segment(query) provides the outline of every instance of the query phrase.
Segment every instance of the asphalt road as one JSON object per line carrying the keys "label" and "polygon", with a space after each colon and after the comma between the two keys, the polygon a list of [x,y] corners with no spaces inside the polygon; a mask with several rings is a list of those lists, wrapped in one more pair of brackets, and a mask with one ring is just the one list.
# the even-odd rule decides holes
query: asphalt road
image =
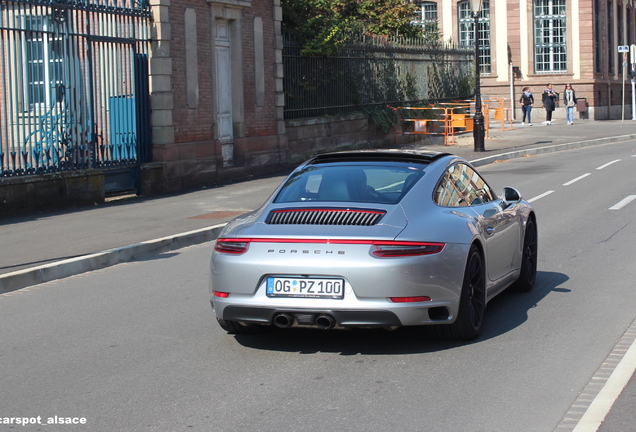
{"label": "asphalt road", "polygon": [[634,142],[512,160],[480,168],[497,193],[505,186],[515,186],[537,209],[540,238],[539,275],[536,288],[529,294],[504,293],[489,304],[481,338],[470,344],[434,340],[419,329],[327,332],[294,330],[258,336],[229,336],[215,324],[208,302],[207,279],[211,243],[194,246],[0,295],[0,383],[4,396],[0,401],[0,417],[86,418],[86,426],[15,427],[7,430],[174,431],[441,431],[553,431],[561,424],[636,316],[636,298],[633,294],[636,254],[632,244],[636,234],[636,201],[617,205],[636,193],[632,176],[636,166]]}

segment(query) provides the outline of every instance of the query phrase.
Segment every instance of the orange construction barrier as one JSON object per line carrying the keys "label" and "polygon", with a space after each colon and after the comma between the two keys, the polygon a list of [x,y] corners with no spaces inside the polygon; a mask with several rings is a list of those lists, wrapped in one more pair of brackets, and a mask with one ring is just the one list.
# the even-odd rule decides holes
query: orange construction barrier
{"label": "orange construction barrier", "polygon": [[[513,124],[513,114],[512,107],[506,107],[506,102],[511,100],[506,98],[491,98],[483,101],[484,103],[488,104],[491,111],[493,121],[498,122],[501,126],[501,131],[508,129],[514,129]],[[486,125],[488,124],[491,118],[487,117]],[[510,123],[508,127],[506,127],[506,123]]]}
{"label": "orange construction barrier", "polygon": [[[474,118],[475,104],[474,100],[434,104],[428,107],[389,107],[396,111],[398,118],[398,125],[395,129],[395,134],[427,134],[444,136],[444,145],[458,144],[455,140],[455,133],[474,132]],[[510,99],[500,98],[489,98],[482,100],[482,111],[484,118],[485,139],[490,140],[489,131],[491,121],[499,123],[502,130],[513,129],[512,107],[506,107],[506,103]],[[506,123],[510,124],[506,128]]]}
{"label": "orange construction barrier", "polygon": [[444,135],[444,145],[450,145],[457,144],[454,137],[456,132],[468,132],[473,130],[473,119],[470,115],[470,103],[446,103],[444,104],[436,104],[429,107],[389,107],[395,110],[398,116],[398,125],[395,130],[397,134],[419,134]]}

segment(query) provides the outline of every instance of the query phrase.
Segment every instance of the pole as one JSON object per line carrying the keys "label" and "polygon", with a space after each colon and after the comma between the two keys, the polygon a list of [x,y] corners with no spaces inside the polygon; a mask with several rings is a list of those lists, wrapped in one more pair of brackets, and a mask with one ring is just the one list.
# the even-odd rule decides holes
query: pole
{"label": "pole", "polygon": [[473,134],[474,140],[474,152],[481,152],[485,151],[484,140],[485,135],[484,120],[482,109],[480,83],[480,46],[478,22],[479,13],[473,12],[474,24],[475,56],[475,73],[476,77],[475,86],[475,109]]}
{"label": "pole", "polygon": [[515,100],[514,89],[514,78],[513,65],[511,62],[509,65],[510,87],[510,98],[511,102],[512,120],[516,120]]}

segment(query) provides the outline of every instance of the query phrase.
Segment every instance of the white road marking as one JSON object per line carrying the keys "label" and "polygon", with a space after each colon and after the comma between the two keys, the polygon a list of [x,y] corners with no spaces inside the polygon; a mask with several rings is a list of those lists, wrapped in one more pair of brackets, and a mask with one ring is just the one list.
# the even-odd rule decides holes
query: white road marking
{"label": "white road marking", "polygon": [[611,409],[612,406],[623,390],[636,370],[636,341],[634,341],[605,384],[598,394],[594,399],[572,432],[596,432]]}
{"label": "white road marking", "polygon": [[617,160],[612,161],[605,164],[601,166],[596,168],[597,170],[601,170],[613,164],[621,161],[621,159],[617,159]]}
{"label": "white road marking", "polygon": [[568,186],[592,174],[588,173],[587,173],[585,174],[580,176],[568,182],[563,184],[563,186]]}
{"label": "white road marking", "polygon": [[544,197],[549,195],[553,193],[555,191],[551,190],[537,196],[526,201],[529,203],[530,203]]}
{"label": "white road marking", "polygon": [[631,195],[620,201],[620,202],[609,208],[609,210],[619,210],[626,206],[628,204],[636,199],[636,195]]}

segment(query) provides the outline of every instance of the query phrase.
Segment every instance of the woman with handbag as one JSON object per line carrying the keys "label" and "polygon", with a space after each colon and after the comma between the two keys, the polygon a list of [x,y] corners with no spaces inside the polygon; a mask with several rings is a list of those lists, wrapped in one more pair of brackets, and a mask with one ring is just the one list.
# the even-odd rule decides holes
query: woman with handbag
{"label": "woman with handbag", "polygon": [[564,92],[564,106],[565,106],[567,125],[573,125],[573,118],[574,106],[576,105],[577,101],[575,93],[571,84],[566,84]]}
{"label": "woman with handbag", "polygon": [[553,87],[551,83],[547,85],[547,86],[542,95],[542,99],[543,105],[546,111],[546,124],[551,126],[552,122],[552,113],[555,109],[556,105],[556,101],[558,98],[558,93],[554,91],[552,87]]}

